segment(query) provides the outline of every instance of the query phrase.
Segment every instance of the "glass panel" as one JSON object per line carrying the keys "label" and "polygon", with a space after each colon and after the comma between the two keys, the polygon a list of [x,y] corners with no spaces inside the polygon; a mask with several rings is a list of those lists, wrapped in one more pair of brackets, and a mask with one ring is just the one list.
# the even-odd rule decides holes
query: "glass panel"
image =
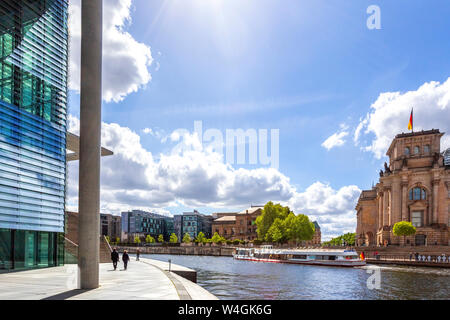
{"label": "glass panel", "polygon": [[420,200],[421,198],[421,189],[419,188],[414,188],[413,192],[414,194],[414,200]]}
{"label": "glass panel", "polygon": [[5,229],[0,229],[0,270],[7,270],[12,268],[11,242],[11,230]]}
{"label": "glass panel", "polygon": [[418,146],[417,146],[415,147],[414,148],[414,152],[415,154],[419,154],[420,150]]}
{"label": "glass panel", "polygon": [[422,219],[423,213],[421,212],[412,212],[412,220],[411,222],[414,227],[421,227],[422,225]]}
{"label": "glass panel", "polygon": [[407,147],[405,149],[405,155],[409,156],[410,154],[410,149],[411,148]]}

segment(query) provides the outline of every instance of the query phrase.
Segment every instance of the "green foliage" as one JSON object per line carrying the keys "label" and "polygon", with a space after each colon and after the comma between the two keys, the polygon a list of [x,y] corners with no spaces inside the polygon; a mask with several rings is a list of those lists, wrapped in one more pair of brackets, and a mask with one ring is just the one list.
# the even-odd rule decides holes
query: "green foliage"
{"label": "green foliage", "polygon": [[211,239],[212,241],[212,242],[217,244],[218,243],[226,242],[226,239],[225,238],[220,236],[216,231]]}
{"label": "green foliage", "polygon": [[229,245],[233,244],[233,241],[229,240],[226,240],[226,244]]}
{"label": "green foliage", "polygon": [[206,243],[207,238],[206,237],[203,232],[199,232],[195,240],[195,242],[200,243]]}
{"label": "green foliage", "polygon": [[256,220],[258,236],[259,240],[282,243],[292,240],[294,241],[311,240],[314,234],[315,230],[314,226],[306,215],[301,214],[295,215],[288,207],[284,207],[279,204],[274,205],[272,202],[268,202],[264,207],[263,213]]}
{"label": "green foliage", "polygon": [[158,241],[159,243],[163,243],[164,242],[164,238],[162,234],[161,233],[158,237]]}
{"label": "green foliage", "polygon": [[110,237],[109,236],[105,236],[106,241],[109,243],[110,243]]}
{"label": "green foliage", "polygon": [[352,246],[355,245],[355,239],[356,233],[348,233],[337,237],[333,238],[329,241],[322,244],[324,246],[339,246],[343,245],[343,242],[346,245]]}
{"label": "green foliage", "polygon": [[233,244],[235,245],[239,245],[241,243],[239,239],[235,239],[234,241],[233,239]]}
{"label": "green foliage", "polygon": [[155,240],[151,235],[147,235],[145,240],[147,244],[148,243],[154,243],[155,241]]}
{"label": "green foliage", "polygon": [[186,234],[184,235],[182,240],[184,244],[185,243],[190,243],[192,240],[189,234],[188,233],[184,233]]}
{"label": "green foliage", "polygon": [[264,242],[262,240],[256,239],[254,241],[253,239],[253,244],[256,245],[260,245]]}
{"label": "green foliage", "polygon": [[178,242],[178,238],[175,233],[172,233],[170,237],[170,238],[169,242],[172,243],[176,243]]}
{"label": "green foliage", "polygon": [[119,237],[117,237],[116,240],[116,244],[119,243],[121,242],[119,241],[121,241]]}
{"label": "green foliage", "polygon": [[141,242],[140,238],[138,237],[140,236],[135,236],[134,241],[135,244],[140,244]]}
{"label": "green foliage", "polygon": [[399,222],[398,222],[394,225],[393,230],[394,235],[399,236],[407,236],[414,235],[416,232],[416,228],[411,224],[413,223],[405,221],[401,221]]}

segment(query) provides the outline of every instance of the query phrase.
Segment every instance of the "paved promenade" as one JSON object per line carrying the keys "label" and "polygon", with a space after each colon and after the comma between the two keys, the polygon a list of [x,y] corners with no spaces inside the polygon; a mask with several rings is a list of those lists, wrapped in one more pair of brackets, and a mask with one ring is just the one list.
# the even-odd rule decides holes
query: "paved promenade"
{"label": "paved promenade", "polygon": [[216,297],[198,285],[160,267],[159,262],[151,263],[155,260],[136,261],[133,257],[128,266],[128,270],[123,270],[123,263],[119,264],[117,271],[113,270],[112,264],[100,264],[100,287],[93,290],[77,290],[77,265],[71,265],[60,267],[0,274],[0,300],[124,300],[216,300]]}

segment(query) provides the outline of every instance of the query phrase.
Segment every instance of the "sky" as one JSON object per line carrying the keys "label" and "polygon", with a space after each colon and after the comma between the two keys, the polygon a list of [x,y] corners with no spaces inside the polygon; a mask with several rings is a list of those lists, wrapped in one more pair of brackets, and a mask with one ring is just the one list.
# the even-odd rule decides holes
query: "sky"
{"label": "sky", "polygon": [[[418,0],[323,0],[309,1],[287,0],[104,0],[102,145],[114,151],[114,156],[102,159],[101,190],[101,212],[117,214],[130,209],[141,209],[172,215],[195,209],[203,213],[242,211],[250,206],[271,201],[287,205],[297,214],[304,213],[320,223],[323,241],[356,229],[355,206],[361,190],[370,188],[378,179],[378,173],[387,159],[385,153],[395,135],[407,131],[410,112],[414,108],[415,130],[438,128],[443,132],[450,132],[450,44],[448,40],[450,27],[450,6],[447,0],[422,1]],[[70,0],[70,23],[69,130],[75,133],[79,131],[80,0]],[[256,136],[259,150],[265,145],[273,161],[267,162],[258,154],[255,161],[247,154],[243,162],[227,161],[228,149],[234,146],[226,137],[228,129],[269,133]],[[69,164],[68,208],[76,211],[78,166],[77,162]],[[450,134],[442,138],[442,149],[450,147]],[[368,22],[377,17],[380,28],[368,28]],[[223,136],[223,140],[215,144],[208,134]],[[248,154],[255,144],[249,140],[244,142]],[[379,8],[379,15],[368,9],[372,4]],[[202,123],[202,132],[194,130],[195,123]]]}

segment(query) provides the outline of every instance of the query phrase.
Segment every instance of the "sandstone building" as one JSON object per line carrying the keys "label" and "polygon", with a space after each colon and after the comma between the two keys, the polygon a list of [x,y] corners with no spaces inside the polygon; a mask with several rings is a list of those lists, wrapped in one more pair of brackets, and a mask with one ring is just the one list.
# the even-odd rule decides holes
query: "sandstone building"
{"label": "sandstone building", "polygon": [[[398,134],[392,142],[387,152],[389,159],[389,164],[385,163],[385,169],[381,170],[379,182],[370,190],[363,190],[356,206],[357,216],[356,240],[358,245],[380,245],[396,244],[417,245],[449,245],[450,205],[450,149],[441,154],[441,138],[445,134],[436,129],[426,131]],[[394,224],[400,221],[410,221],[416,228],[416,235],[405,238],[394,236],[392,231]]]}

